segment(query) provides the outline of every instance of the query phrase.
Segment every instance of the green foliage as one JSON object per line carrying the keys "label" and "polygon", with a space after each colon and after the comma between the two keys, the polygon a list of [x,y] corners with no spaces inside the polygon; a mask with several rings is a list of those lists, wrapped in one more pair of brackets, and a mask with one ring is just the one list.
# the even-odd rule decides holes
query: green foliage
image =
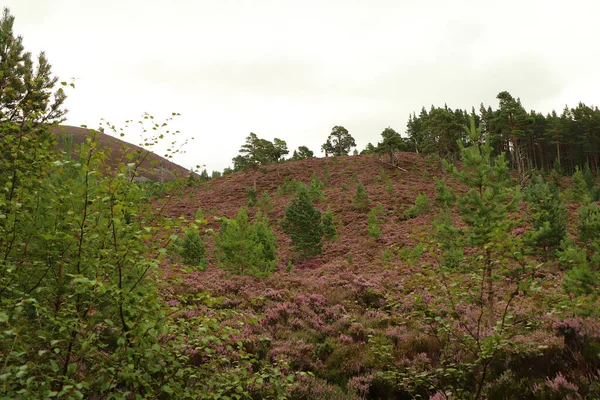
{"label": "green foliage", "polygon": [[283,183],[278,187],[277,194],[280,196],[296,193],[298,191],[299,187],[303,185],[303,183],[293,178],[291,180],[286,177],[285,176]]}
{"label": "green foliage", "polygon": [[206,248],[199,234],[195,229],[192,229],[187,231],[180,243],[178,243],[178,251],[184,264],[194,266],[201,266],[204,268],[207,266],[208,262],[206,258]]}
{"label": "green foliage", "polygon": [[323,233],[321,221],[322,217],[321,212],[314,207],[308,191],[305,187],[301,187],[298,191],[298,197],[292,200],[285,209],[285,218],[280,224],[284,232],[291,238],[295,252],[301,257],[310,257],[314,255],[322,253],[322,241]]}
{"label": "green foliage", "polygon": [[332,131],[328,138],[326,143],[322,145],[322,150],[325,152],[326,156],[330,154],[336,156],[348,155],[351,148],[356,146],[355,140],[348,132],[344,127],[340,126],[334,126]]}
{"label": "green foliage", "polygon": [[338,235],[334,220],[334,218],[332,210],[329,207],[323,215],[321,223],[322,225],[323,236],[328,240],[333,240],[337,239]]}
{"label": "green foliage", "polygon": [[577,167],[574,173],[571,178],[570,199],[572,202],[580,204],[585,204],[589,203],[591,199],[589,191],[588,186],[583,175],[582,171]]}
{"label": "green foliage", "polygon": [[271,198],[268,192],[269,191],[264,190],[262,194],[260,199],[258,201],[258,206],[263,215],[267,216],[273,209],[273,206]]}
{"label": "green foliage", "polygon": [[[458,170],[455,166],[446,165],[456,178],[470,190],[464,195],[451,194],[445,184],[438,183],[438,200],[443,207],[434,223],[435,235],[430,242],[432,255],[437,255],[438,263],[428,275],[426,286],[431,288],[430,293],[435,296],[437,302],[425,303],[414,314],[426,320],[428,334],[438,339],[441,347],[436,369],[425,371],[414,367],[399,373],[403,382],[410,382],[414,389],[438,387],[448,391],[452,398],[484,398],[489,369],[495,359],[506,347],[511,345],[511,337],[517,333],[512,322],[511,299],[524,287],[531,285],[532,268],[518,262],[521,245],[518,239],[508,234],[516,224],[508,215],[517,208],[518,192],[511,189],[509,185],[508,167],[502,156],[490,160],[491,147],[481,143],[479,130],[472,116],[470,127],[465,131],[473,146],[461,147],[462,170]],[[459,228],[454,225],[450,210],[455,198],[464,225]],[[460,351],[470,355],[457,364],[455,357]],[[449,268],[461,268],[451,275]],[[469,248],[468,256],[462,253],[463,248]]]}
{"label": "green foliage", "polygon": [[241,148],[237,157],[233,158],[234,170],[236,171],[243,170],[280,162],[284,156],[289,153],[286,142],[277,138],[275,138],[273,142],[263,139],[258,138],[256,134],[252,133],[246,138],[246,143]]}
{"label": "green foliage", "polygon": [[597,241],[600,243],[600,207],[595,204],[581,206],[578,211],[579,221],[578,227],[579,239],[588,246]]}
{"label": "green foliage", "polygon": [[406,151],[407,147],[406,143],[399,133],[392,129],[393,128],[388,127],[381,133],[382,141],[378,143],[376,148],[373,150],[377,153],[384,153],[388,155],[390,165],[396,165],[394,154],[399,151]]}
{"label": "green foliage", "polygon": [[393,195],[395,192],[393,184],[391,180],[388,180],[386,184],[386,190],[389,195]]}
{"label": "green foliage", "polygon": [[355,208],[360,211],[364,211],[368,209],[370,202],[368,195],[363,184],[359,182],[356,187],[356,193],[353,202]]}
{"label": "green foliage", "polygon": [[419,194],[415,200],[415,204],[408,209],[405,213],[406,218],[414,218],[425,213],[430,212],[431,208],[428,197],[424,194]]}
{"label": "green foliage", "polygon": [[294,151],[293,155],[291,159],[293,161],[302,160],[315,157],[314,156],[314,152],[309,149],[305,146],[299,146],[297,151]]}
{"label": "green foliage", "polygon": [[385,210],[381,204],[378,204],[368,212],[368,235],[376,239],[380,237],[382,233],[379,226],[382,222],[380,219],[381,216],[385,214]]}
{"label": "green foliage", "polygon": [[352,253],[348,253],[346,260],[349,265],[353,265],[354,263],[354,258]]}
{"label": "green foliage", "polygon": [[220,178],[222,175],[223,174],[219,171],[215,171],[217,170],[213,171],[211,175],[211,179],[213,179]]}
{"label": "green foliage", "polygon": [[313,173],[310,183],[309,189],[309,193],[313,201],[325,201],[325,195],[324,191],[325,184]]}
{"label": "green foliage", "polygon": [[545,182],[541,176],[534,176],[530,185],[525,192],[525,199],[529,204],[530,211],[529,215],[534,231],[527,234],[527,241],[533,245],[547,249],[557,247],[566,235],[567,223],[567,210],[560,198],[558,189]]}
{"label": "green foliage", "polygon": [[268,276],[276,269],[277,261],[277,240],[268,223],[259,215],[254,223],[249,222],[247,210],[241,207],[234,219],[222,218],[221,232],[215,236],[215,253],[220,267],[236,274],[258,276]]}
{"label": "green foliage", "polygon": [[377,177],[377,182],[380,183],[385,184],[389,182],[389,178],[385,169],[383,168],[381,168]]}
{"label": "green foliage", "polygon": [[250,187],[245,189],[245,192],[247,200],[247,205],[250,207],[255,206],[257,203],[258,190],[254,187]]}

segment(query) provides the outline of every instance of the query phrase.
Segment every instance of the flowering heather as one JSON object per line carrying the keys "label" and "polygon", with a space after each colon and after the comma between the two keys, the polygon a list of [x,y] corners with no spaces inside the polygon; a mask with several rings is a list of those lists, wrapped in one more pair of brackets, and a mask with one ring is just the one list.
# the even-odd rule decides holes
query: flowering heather
{"label": "flowering heather", "polygon": [[[197,360],[207,361],[219,356],[239,361],[240,344],[245,355],[261,365],[277,363],[283,373],[302,373],[287,394],[292,399],[352,399],[409,397],[407,393],[434,399],[460,398],[448,385],[466,386],[480,361],[473,349],[493,337],[498,328],[481,310],[480,275],[459,268],[445,271],[446,282],[441,279],[431,224],[436,210],[406,221],[404,210],[415,202],[418,193],[435,193],[435,183],[421,178],[425,170],[431,177],[441,172],[428,166],[421,156],[406,153],[400,166],[408,171],[416,169],[418,173],[389,170],[385,172],[394,189],[392,193],[376,181],[381,165],[371,156],[350,157],[346,160],[314,159],[264,167],[264,172],[252,171],[224,176],[171,201],[166,208],[167,215],[192,217],[200,204],[207,222],[206,228],[217,232],[221,227],[215,217],[232,217],[246,201],[244,190],[255,177],[258,191],[269,193],[272,205],[269,218],[280,245],[278,249],[279,268],[269,276],[261,278],[230,274],[218,268],[212,258],[205,271],[189,271],[177,264],[164,264],[162,293],[168,307],[181,310],[175,315],[191,324],[208,317],[227,329],[227,335],[219,341],[208,341],[208,352],[190,353]],[[505,343],[497,350],[495,362],[488,369],[482,397],[497,393],[527,393],[532,396],[559,390],[566,396],[593,390],[583,377],[600,368],[592,350],[600,340],[600,324],[594,316],[584,318],[565,312],[574,305],[561,288],[563,272],[556,262],[543,262],[533,255],[522,259],[523,265],[537,265],[538,286],[524,283],[516,294],[514,288],[515,278],[509,274],[496,279],[498,310],[510,305],[510,317],[506,322]],[[285,179],[308,183],[313,173],[320,174],[326,165],[330,174],[323,201],[316,205],[322,213],[330,207],[335,218],[338,240],[323,242],[323,254],[304,260],[294,260],[291,242],[278,225],[294,193],[277,192]],[[367,236],[369,216],[355,209],[352,190],[341,191],[342,183],[353,189],[352,179],[362,182],[372,201],[381,204],[386,211],[386,220],[381,226],[381,236],[376,242]],[[526,234],[531,227],[524,222],[511,230],[518,237]],[[203,334],[192,332],[187,351],[192,352]],[[467,192],[454,179],[447,177],[447,184],[461,195]],[[464,248],[464,254],[469,263],[478,255],[476,248]],[[207,254],[212,254],[214,244],[211,237],[206,235]],[[452,219],[459,228],[465,226],[455,209]],[[448,371],[455,381],[436,375],[436,370]],[[258,210],[249,208],[250,221]],[[576,216],[577,209],[571,206],[570,213]],[[535,374],[526,366],[536,366]],[[462,375],[452,371],[454,364]],[[510,269],[524,267],[509,264]]]}

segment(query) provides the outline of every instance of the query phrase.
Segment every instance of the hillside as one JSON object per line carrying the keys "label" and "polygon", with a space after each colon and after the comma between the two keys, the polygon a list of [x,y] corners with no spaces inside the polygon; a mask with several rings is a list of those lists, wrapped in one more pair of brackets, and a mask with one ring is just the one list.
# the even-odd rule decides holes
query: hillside
{"label": "hillside", "polygon": [[[587,368],[598,368],[598,360],[589,355],[598,336],[597,321],[578,317],[562,287],[563,272],[555,261],[534,253],[506,266],[512,272],[496,284],[497,308],[506,312],[501,319],[502,328],[494,328],[485,321],[483,299],[473,298],[480,284],[477,276],[460,269],[440,273],[441,254],[433,234],[432,222],[439,209],[434,204],[436,189],[434,177],[443,177],[460,196],[466,189],[447,174],[435,159],[412,153],[401,153],[400,158],[402,171],[384,166],[372,155],[312,159],[267,166],[260,171],[240,172],[215,179],[170,198],[163,210],[165,217],[192,219],[200,208],[207,221],[206,230],[218,232],[221,225],[217,217],[232,217],[247,201],[245,190],[256,182],[259,199],[264,190],[271,196],[273,208],[267,217],[279,240],[279,270],[267,279],[235,275],[220,270],[211,254],[207,270],[191,270],[172,259],[163,264],[164,296],[173,307],[186,307],[190,316],[209,316],[236,330],[231,340],[245,340],[249,351],[261,360],[281,366],[287,371],[309,373],[295,394],[299,399],[368,398],[372,399],[411,398],[416,394],[438,398],[455,398],[447,388],[459,391],[476,387],[499,393],[499,398],[520,398],[521,380],[539,383],[539,398],[546,398],[544,382],[551,386],[565,374],[585,380]],[[315,203],[321,211],[331,208],[335,217],[339,238],[325,243],[323,254],[304,260],[294,260],[290,241],[279,226],[286,206],[295,195],[278,193],[285,181],[294,179],[308,184],[313,174],[328,182],[324,190],[327,200]],[[372,207],[380,203],[385,210],[380,227],[382,235],[376,239],[368,235],[368,212],[356,210],[352,202],[359,182],[365,186]],[[420,194],[425,194],[433,208],[411,219],[404,214]],[[524,217],[510,233],[519,240],[531,227]],[[493,344],[493,329],[500,329],[512,344]],[[484,343],[495,348],[493,357],[479,359]],[[209,296],[214,300],[189,303],[189,295]],[[469,364],[485,365],[482,376],[473,373]],[[207,232],[202,237],[212,251],[213,235]],[[527,216],[527,208],[522,204],[514,217]],[[589,384],[578,389],[581,394],[590,391],[596,386]],[[570,205],[571,221],[576,219],[576,206]],[[259,207],[249,207],[249,215],[254,217]],[[460,218],[454,208],[454,220],[460,226]],[[512,378],[507,378],[502,374],[508,367]],[[475,254],[475,249],[464,249],[466,255]],[[571,340],[577,340],[582,347],[574,348]],[[575,339],[567,335],[576,328]],[[520,276],[515,275],[519,269],[527,272]],[[575,358],[584,364],[573,365]],[[505,326],[505,317],[513,322]]]}
{"label": "hillside", "polygon": [[[154,153],[150,152],[138,168],[138,180],[165,181],[173,180],[178,177],[185,177],[191,173],[187,169],[176,164]],[[125,158],[129,154],[138,154],[145,155],[147,150],[104,133],[95,131],[96,139],[101,149],[111,149],[108,163],[111,167],[130,162]],[[64,142],[62,136],[72,137],[74,146],[79,145],[84,142],[86,137],[90,136],[90,130],[85,128],[63,125],[53,128],[59,139],[57,145],[62,146]]]}

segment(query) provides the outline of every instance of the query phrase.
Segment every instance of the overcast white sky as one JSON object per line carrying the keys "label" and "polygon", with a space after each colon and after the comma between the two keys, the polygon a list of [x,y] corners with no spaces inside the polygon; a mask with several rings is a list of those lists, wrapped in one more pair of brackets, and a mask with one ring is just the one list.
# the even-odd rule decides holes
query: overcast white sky
{"label": "overcast white sky", "polygon": [[[68,99],[68,124],[96,127],[101,117],[119,125],[146,112],[161,118],[173,111],[183,114],[171,128],[181,130],[181,138],[196,137],[174,161],[186,167],[204,163],[209,171],[228,167],[250,131],[269,141],[276,137],[286,140],[291,150],[305,144],[317,154],[334,125],[344,125],[355,138],[360,151],[369,142],[379,142],[381,130],[389,126],[404,134],[409,113],[433,105],[467,109],[480,103],[497,107],[496,95],[505,89],[521,100],[526,109],[546,112],[582,102],[600,105],[600,1],[504,0],[427,0],[248,0],[3,0],[16,18],[15,32],[23,36],[25,48],[35,54],[44,49],[60,80],[77,79]],[[132,134],[126,138],[138,145],[138,135]]]}

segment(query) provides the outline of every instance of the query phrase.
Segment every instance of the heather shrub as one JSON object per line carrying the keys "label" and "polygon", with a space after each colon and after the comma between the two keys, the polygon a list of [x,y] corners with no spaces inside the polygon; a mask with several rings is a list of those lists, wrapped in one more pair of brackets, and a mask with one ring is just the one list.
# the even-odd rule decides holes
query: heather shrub
{"label": "heather shrub", "polygon": [[221,232],[215,236],[215,254],[220,267],[236,274],[259,276],[267,276],[276,269],[277,261],[277,239],[266,221],[260,214],[254,223],[249,222],[246,209],[241,207],[234,219],[222,218]]}
{"label": "heather shrub", "polygon": [[429,198],[424,194],[419,194],[415,200],[415,204],[408,209],[405,213],[406,218],[414,218],[430,211],[431,207],[429,203]]}
{"label": "heather shrub", "polygon": [[547,378],[543,383],[534,385],[534,399],[547,400],[563,400],[567,399],[571,400],[582,399],[581,394],[580,396],[578,386],[566,379],[563,374],[559,372],[553,379]]}
{"label": "heather shrub", "polygon": [[325,163],[323,174],[323,181],[325,185],[329,185],[329,183],[331,180],[331,174],[329,168],[330,167],[326,164]]}

